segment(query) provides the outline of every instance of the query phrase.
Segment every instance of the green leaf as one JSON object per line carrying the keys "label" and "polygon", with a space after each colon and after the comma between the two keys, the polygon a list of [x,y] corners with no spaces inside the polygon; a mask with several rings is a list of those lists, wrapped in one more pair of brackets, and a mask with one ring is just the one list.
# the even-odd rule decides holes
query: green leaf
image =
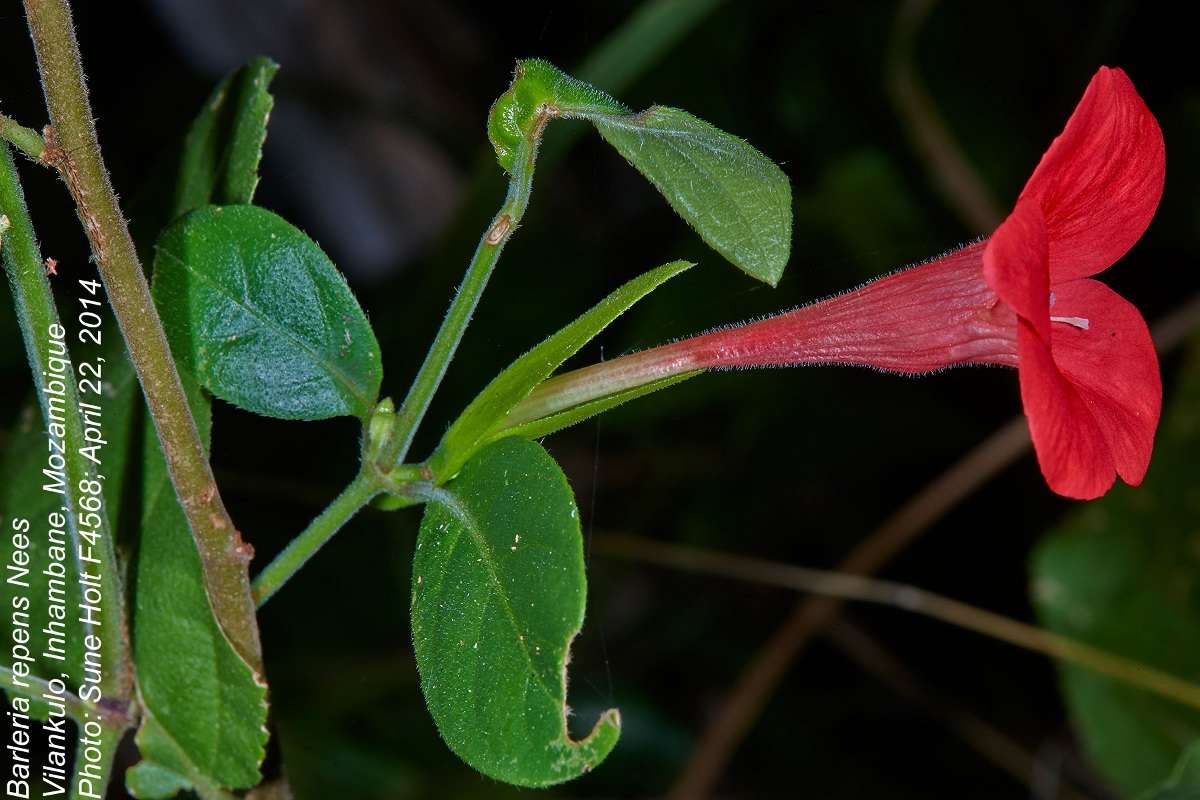
{"label": "green leaf", "polygon": [[654,269],[624,284],[587,312],[530,350],[493,379],[451,426],[427,463],[441,481],[454,476],[467,460],[487,441],[495,438],[506,414],[565,361],[633,305],[666,281],[694,265],[687,262],[676,261]]}
{"label": "green leaf", "polygon": [[258,57],[231,73],[216,87],[192,125],[187,136],[176,189],[172,220],[192,210],[208,204],[251,204],[259,178],[258,169],[273,101],[268,88],[279,66],[266,57]]}
{"label": "green leaf", "polygon": [[1170,778],[1157,788],[1144,796],[1142,800],[1200,800],[1200,740],[1190,745],[1184,752]]}
{"label": "green leaf", "polygon": [[[148,797],[161,797],[148,787],[162,787],[164,770],[182,786],[208,783],[227,788],[246,788],[257,784],[267,736],[266,686],[230,645],[212,614],[204,584],[201,560],[184,514],[169,479],[166,464],[151,422],[146,420],[142,531],[135,569],[134,622],[134,654],[140,692],[146,712],[139,735],[143,760],[133,775]],[[208,442],[211,426],[209,402],[188,372],[180,372],[202,440]]]}
{"label": "green leaf", "polygon": [[663,194],[673,209],[695,229],[704,241],[749,275],[772,286],[778,284],[788,261],[791,244],[792,215],[790,182],[779,167],[742,139],[724,132],[680,109],[657,106],[635,115],[588,115],[604,138]]}
{"label": "green leaf", "polygon": [[[1195,454],[1200,451],[1200,354],[1197,350],[1176,390],[1174,403],[1160,428],[1154,458],[1141,488],[1117,487],[1102,499],[1081,507],[1039,545],[1032,560],[1033,597],[1043,624],[1055,631],[1185,679],[1200,680],[1200,560],[1195,539],[1200,520],[1200,483],[1196,482]],[[1130,797],[1160,783],[1170,772],[1185,747],[1200,738],[1200,713],[1079,667],[1063,666],[1059,671],[1072,719],[1096,768]]]}
{"label": "green leaf", "polygon": [[155,301],[161,310],[174,355],[211,393],[243,409],[270,417],[311,420],[344,415],[366,417],[375,404],[382,376],[379,347],[367,320],[341,274],[313,240],[274,213],[252,206],[208,206],[172,223],[160,238],[156,262]]}
{"label": "green leaf", "polygon": [[535,442],[509,437],[480,451],[447,488],[437,490],[423,517],[414,558],[412,593],[412,629],[415,654],[428,707],[447,745],[471,766],[489,776],[521,786],[546,786],[569,780],[597,766],[607,755],[619,738],[620,720],[617,710],[605,710],[586,739],[574,742],[567,733],[566,670],[570,644],[583,625],[586,590],[582,540],[574,497],[561,470],[550,455]]}

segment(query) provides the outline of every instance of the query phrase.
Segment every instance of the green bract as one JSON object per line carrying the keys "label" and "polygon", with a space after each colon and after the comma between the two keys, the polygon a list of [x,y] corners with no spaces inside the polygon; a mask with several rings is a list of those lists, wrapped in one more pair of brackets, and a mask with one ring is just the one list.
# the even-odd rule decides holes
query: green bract
{"label": "green bract", "polygon": [[583,624],[586,589],[581,530],[573,495],[557,463],[538,443],[510,437],[487,447],[468,462],[456,480],[432,498],[422,520],[413,567],[412,624],[414,650],[428,707],[445,741],[466,762],[489,776],[519,785],[546,786],[568,780],[594,768],[616,744],[621,724],[615,709],[604,712],[587,738],[574,742],[567,733],[567,664],[570,644]]}
{"label": "green bract", "polygon": [[[630,307],[663,283],[694,265],[678,261],[650,271],[624,284],[594,307],[523,355],[491,381],[451,426],[428,463],[436,476],[443,480],[452,477],[483,444],[514,432],[505,432],[504,416],[538,384]],[[543,435],[572,423],[559,418],[560,423],[550,427],[543,424],[535,435]]]}
{"label": "green bract", "polygon": [[702,373],[698,370],[668,377],[639,386],[575,405],[565,410],[534,419],[516,422],[501,421],[487,437],[488,442],[507,436],[520,436],[532,439],[537,439],[576,424],[625,403],[685,381]]}
{"label": "green bract", "polygon": [[378,344],[366,318],[337,269],[313,241],[274,213],[252,206],[209,206],[191,213],[167,228],[160,239],[156,264],[155,296],[177,359],[214,395],[246,410],[270,417],[313,420],[343,415],[365,417],[375,405],[382,376]]}

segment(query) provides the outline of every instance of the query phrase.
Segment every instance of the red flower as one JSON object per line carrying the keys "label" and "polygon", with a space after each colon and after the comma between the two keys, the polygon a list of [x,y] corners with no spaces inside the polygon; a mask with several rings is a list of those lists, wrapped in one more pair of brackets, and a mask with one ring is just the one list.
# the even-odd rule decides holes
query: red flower
{"label": "red flower", "polygon": [[1070,497],[1098,497],[1112,485],[1114,471],[1133,486],[1139,484],[1148,465],[1161,405],[1161,385],[1156,356],[1144,321],[1137,309],[1102,284],[1087,278],[1107,268],[1127,252],[1148,226],[1161,196],[1165,171],[1164,145],[1158,125],[1123,71],[1103,68],[1096,74],[1062,134],[1054,141],[1019,197],[1014,211],[993,235],[983,256],[984,275],[993,289],[1019,316],[1017,335],[1022,397],[1041,468],[1051,488]]}
{"label": "red flower", "polygon": [[1012,213],[989,239],[819,303],[759,321],[701,335],[562,375],[544,383],[510,415],[515,422],[695,369],[826,363],[864,365],[901,373],[923,373],[955,365],[988,363],[1019,367],[1022,397],[1040,467],[1051,489],[1069,497],[1088,499],[1103,495],[1118,473],[1128,484],[1139,484],[1147,468],[1161,405],[1161,386],[1156,355],[1145,323],[1136,308],[1090,276],[1108,268],[1136,242],[1150,222],[1161,196],[1165,167],[1164,147],[1159,127],[1123,70],[1100,68],[1061,134],[1051,145],[1019,197]]}

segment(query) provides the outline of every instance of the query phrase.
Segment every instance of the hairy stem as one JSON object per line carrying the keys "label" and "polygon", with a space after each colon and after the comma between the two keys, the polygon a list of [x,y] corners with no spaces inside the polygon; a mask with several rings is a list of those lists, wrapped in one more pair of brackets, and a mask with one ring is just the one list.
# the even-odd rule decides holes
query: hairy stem
{"label": "hairy stem", "polygon": [[558,112],[551,107],[543,106],[528,138],[522,141],[515,155],[506,200],[481,237],[466,273],[429,351],[397,414],[391,436],[381,449],[376,468],[385,474],[403,460],[409,451],[414,436],[450,363],[502,251],[523,216],[528,205],[538,147],[545,124]]}
{"label": "hairy stem", "polygon": [[[68,800],[76,800],[80,798],[103,796],[110,780],[112,770],[123,732],[102,726],[98,737],[92,738],[85,735],[80,736],[77,742],[74,764],[74,774],[70,778]],[[91,790],[85,794],[84,788]],[[83,771],[90,766],[91,770]]]}
{"label": "hairy stem", "polygon": [[344,525],[375,496],[380,493],[381,487],[364,472],[359,474],[338,497],[265,568],[255,578],[252,585],[253,596],[258,606],[262,606]]}
{"label": "hairy stem", "polygon": [[6,140],[30,158],[36,160],[40,160],[44,150],[44,142],[41,136],[34,130],[20,125],[7,116],[0,114],[0,139]]}
{"label": "hairy stem", "polygon": [[186,515],[203,563],[206,587],[216,619],[239,654],[256,670],[261,670],[261,649],[248,576],[251,551],[242,542],[222,502],[188,404],[126,222],[113,191],[96,136],[68,0],[24,0],[51,122],[41,160],[57,168],[72,194],[153,419],[175,490]]}
{"label": "hairy stem", "polygon": [[254,578],[252,589],[257,604],[260,608],[293,577],[321,547],[375,497],[386,490],[390,495],[389,511],[425,502],[431,484],[427,478],[427,469],[420,465],[402,465],[395,468],[384,479],[373,473],[368,462],[360,473],[326,509],[310,523],[308,527],[292,540],[278,556]]}
{"label": "hairy stem", "polygon": [[[65,330],[61,325],[50,284],[45,272],[13,159],[7,146],[0,144],[0,225],[9,229],[3,236],[3,260],[13,294],[14,304],[43,417],[48,425],[53,415],[47,390],[51,331],[60,333],[53,339],[65,341]],[[101,561],[91,572],[99,572],[103,602],[98,625],[85,625],[86,632],[100,637],[106,657],[115,666],[104,671],[100,687],[107,696],[127,701],[132,695],[132,682],[124,610],[124,594],[113,542],[113,530],[102,507],[99,512],[103,523],[99,528],[101,535],[91,553]],[[59,413],[66,434],[62,437],[66,477],[62,500],[68,519],[73,553],[81,552],[78,516],[83,509],[81,483],[96,476],[89,474],[89,463],[80,452],[85,445],[84,428],[75,381],[72,374],[64,380]],[[73,566],[78,570],[83,566],[77,562]]]}
{"label": "hairy stem", "polygon": [[1200,685],[1163,672],[1146,664],[1128,659],[1042,628],[909,585],[847,573],[805,568],[721,552],[667,544],[632,536],[608,535],[594,539],[593,552],[642,561],[681,570],[782,587],[817,594],[884,605],[926,616],[1085,668],[1151,692],[1194,709],[1200,709]]}

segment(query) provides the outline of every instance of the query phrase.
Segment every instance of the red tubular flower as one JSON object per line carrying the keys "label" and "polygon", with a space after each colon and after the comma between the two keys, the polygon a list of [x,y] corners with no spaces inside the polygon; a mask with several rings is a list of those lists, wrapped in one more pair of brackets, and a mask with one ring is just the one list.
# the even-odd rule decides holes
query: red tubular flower
{"label": "red tubular flower", "polygon": [[759,321],[701,335],[569,373],[546,382],[513,412],[515,422],[691,370],[774,365],[831,364],[865,365],[900,373],[921,373],[962,364],[998,364],[1018,367],[1022,397],[1040,467],[1051,489],[1070,498],[1088,499],[1103,495],[1117,475],[1137,486],[1147,469],[1162,401],[1157,359],[1146,324],[1136,308],[1090,276],[1106,269],[1127,252],[1148,226],[1161,196],[1165,170],[1164,145],[1159,127],[1123,70],[1100,68],[1061,134],[1051,145],[1019,197],[1014,210],[989,239],[819,303]]}

